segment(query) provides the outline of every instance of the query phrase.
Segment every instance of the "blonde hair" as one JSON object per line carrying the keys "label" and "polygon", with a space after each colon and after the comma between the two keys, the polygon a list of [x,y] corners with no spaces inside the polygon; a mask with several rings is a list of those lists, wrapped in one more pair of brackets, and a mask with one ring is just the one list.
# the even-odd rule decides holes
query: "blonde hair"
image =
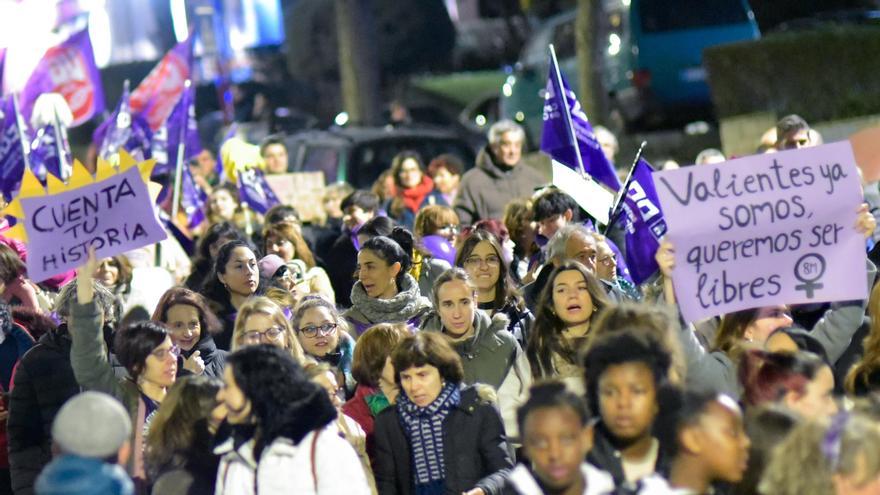
{"label": "blonde hair", "polygon": [[874,371],[880,368],[880,284],[875,284],[870,295],[868,307],[868,314],[870,318],[870,329],[868,334],[863,341],[863,356],[850,370],[847,375],[844,382],[847,393],[855,394],[857,384],[868,385],[867,378]]}
{"label": "blonde hair", "polygon": [[426,205],[417,213],[414,222],[413,233],[416,238],[420,239],[428,235],[432,235],[447,225],[454,225],[458,226],[460,222],[458,217],[454,210],[446,205]]}
{"label": "blonde hair", "polygon": [[797,426],[788,436],[773,449],[771,459],[758,487],[759,493],[767,495],[823,495],[835,493],[833,480],[835,475],[850,477],[860,475],[855,482],[860,485],[873,480],[880,472],[880,429],[873,421],[859,414],[842,413],[830,421],[806,421]]}
{"label": "blonde hair", "polygon": [[269,298],[260,296],[248,299],[239,309],[234,326],[232,340],[232,352],[247,345],[242,342],[247,319],[256,314],[261,314],[270,318],[273,322],[283,329],[286,341],[286,348],[297,362],[303,364],[305,354],[294,332],[281,307]]}

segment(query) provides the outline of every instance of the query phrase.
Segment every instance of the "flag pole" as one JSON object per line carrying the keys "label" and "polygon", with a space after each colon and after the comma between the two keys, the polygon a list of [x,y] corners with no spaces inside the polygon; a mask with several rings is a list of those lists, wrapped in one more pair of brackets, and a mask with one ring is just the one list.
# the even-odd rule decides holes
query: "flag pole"
{"label": "flag pole", "polygon": [[59,117],[57,108],[53,108],[54,118],[52,124],[55,130],[56,138],[56,149],[59,160],[59,172],[61,175],[60,179],[66,182],[72,173],[72,164],[68,163],[66,151],[69,147],[66,127],[62,125]]}
{"label": "flag pole", "polygon": [[22,148],[24,165],[28,169],[30,169],[28,142],[24,128],[24,120],[20,112],[19,102],[17,93],[13,93],[13,105],[16,121],[16,126],[18,130],[20,142]]}
{"label": "flag pole", "polygon": [[[185,148],[185,139],[187,128],[189,121],[189,102],[185,101],[186,107],[184,111],[186,115],[184,122],[181,126],[177,152],[175,172],[173,186],[171,214],[172,221],[176,221],[179,208],[179,203],[181,191],[181,186]],[[181,99],[185,98],[192,83],[188,78],[184,83],[184,90],[181,94]]]}
{"label": "flag pole", "polygon": [[625,181],[618,193],[617,197],[609,215],[609,220],[602,233],[605,235],[611,227],[619,213],[619,209],[627,192],[632,179],[635,168],[640,160],[647,142],[646,141],[642,141],[638,149],[632,164],[629,170]]}
{"label": "flag pole", "polygon": [[554,45],[551,43],[549,47],[551,58],[551,62],[554,68],[554,74],[556,81],[556,85],[559,89],[563,104],[563,112],[570,139],[575,152],[576,159],[578,163],[581,176],[586,180],[588,177],[582,158],[576,134],[573,127],[568,100],[562,80],[562,78],[555,52]]}

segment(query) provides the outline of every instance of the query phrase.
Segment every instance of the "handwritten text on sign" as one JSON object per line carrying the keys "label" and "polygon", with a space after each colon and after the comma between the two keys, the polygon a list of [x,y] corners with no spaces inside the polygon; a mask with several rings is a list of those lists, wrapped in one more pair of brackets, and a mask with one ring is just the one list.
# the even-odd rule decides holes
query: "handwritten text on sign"
{"label": "handwritten text on sign", "polygon": [[137,167],[132,167],[127,171],[98,182],[54,195],[20,198],[25,217],[25,227],[28,238],[28,274],[31,279],[39,281],[77,267],[85,262],[89,245],[95,246],[98,259],[105,258],[163,240],[167,235],[156,218],[151,199]]}
{"label": "handwritten text on sign", "polygon": [[850,144],[843,142],[818,147],[747,157],[709,166],[689,167],[655,174],[655,184],[669,230],[667,236],[675,247],[674,285],[683,314],[689,321],[748,308],[780,304],[860,299],[866,297],[864,238],[855,230],[856,211],[863,198]]}

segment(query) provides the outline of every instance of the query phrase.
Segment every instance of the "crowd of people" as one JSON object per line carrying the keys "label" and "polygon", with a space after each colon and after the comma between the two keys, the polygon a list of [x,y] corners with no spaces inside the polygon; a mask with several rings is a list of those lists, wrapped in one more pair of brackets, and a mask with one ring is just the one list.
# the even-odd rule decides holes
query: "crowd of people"
{"label": "crowd of people", "polygon": [[[630,280],[616,230],[601,235],[575,201],[522,161],[524,131],[512,121],[495,123],[472,168],[448,154],[425,161],[416,152],[401,152],[370,191],[337,184],[327,188],[325,223],[304,223],[293,206],[279,205],[258,216],[241,203],[238,190],[214,175],[208,151],[191,168],[198,182],[209,194],[207,218],[191,260],[163,268],[147,250],[97,260],[93,251],[77,271],[37,283],[27,278],[24,245],[0,237],[0,386],[6,394],[0,418],[0,491],[26,494],[414,494],[754,494],[842,495],[880,492],[880,346],[880,292],[873,263],[851,276],[868,278],[868,299],[801,306],[758,307],[690,323],[681,318],[672,281],[676,275],[673,244],[664,241],[656,252],[657,275],[639,286]],[[774,149],[811,145],[810,129],[801,118],[782,119]],[[267,173],[286,172],[283,140],[267,140],[261,148]],[[870,239],[876,222],[865,206],[842,220]],[[718,157],[705,152],[703,164]]]}

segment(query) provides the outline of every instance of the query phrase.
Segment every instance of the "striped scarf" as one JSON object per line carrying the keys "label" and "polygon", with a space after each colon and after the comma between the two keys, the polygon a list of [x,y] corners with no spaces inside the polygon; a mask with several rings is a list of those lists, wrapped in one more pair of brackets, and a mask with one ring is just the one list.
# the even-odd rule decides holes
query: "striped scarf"
{"label": "striped scarf", "polygon": [[399,395],[396,406],[401,423],[411,445],[412,464],[415,475],[416,493],[443,493],[443,482],[445,478],[443,423],[450,411],[460,403],[460,392],[458,384],[448,383],[441,390],[440,394],[431,404],[423,408],[416,405],[403,393]]}

